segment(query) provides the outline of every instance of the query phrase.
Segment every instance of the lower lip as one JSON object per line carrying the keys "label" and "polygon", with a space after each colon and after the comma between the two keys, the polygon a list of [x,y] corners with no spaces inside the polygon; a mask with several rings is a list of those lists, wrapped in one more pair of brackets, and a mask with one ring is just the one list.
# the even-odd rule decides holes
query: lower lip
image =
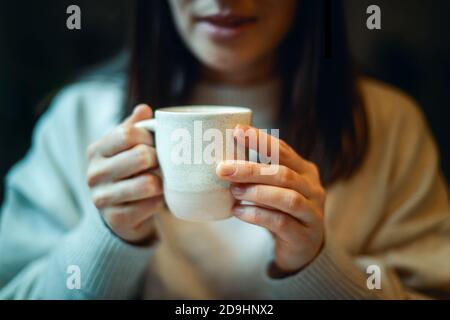
{"label": "lower lip", "polygon": [[200,27],[205,31],[212,40],[219,41],[228,41],[236,39],[243,34],[246,30],[255,25],[254,21],[251,23],[247,23],[234,27],[227,27],[221,26],[208,22],[203,21],[199,23]]}

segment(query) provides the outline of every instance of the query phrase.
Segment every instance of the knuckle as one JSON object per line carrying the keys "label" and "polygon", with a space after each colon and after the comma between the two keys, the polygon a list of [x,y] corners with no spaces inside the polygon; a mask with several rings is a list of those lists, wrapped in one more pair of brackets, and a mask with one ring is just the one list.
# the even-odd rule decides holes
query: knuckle
{"label": "knuckle", "polygon": [[279,171],[280,169],[280,176],[281,182],[282,184],[286,184],[291,181],[291,180],[293,177],[292,171],[288,168],[285,166],[280,166]]}
{"label": "knuckle", "polygon": [[142,184],[141,188],[144,197],[145,196],[150,197],[156,194],[156,193],[158,189],[159,182],[156,176],[152,175],[146,175],[142,177]]}
{"label": "knuckle", "polygon": [[247,171],[247,178],[256,177],[260,174],[259,173],[258,166],[256,164],[252,163],[249,163],[247,164],[249,169]]}
{"label": "knuckle", "polygon": [[95,193],[92,197],[94,203],[97,208],[104,208],[109,202],[109,196],[105,194]]}
{"label": "knuckle", "polygon": [[87,148],[87,153],[86,151],[87,157],[90,161],[94,156],[96,152],[97,147],[96,143],[91,143]]}
{"label": "knuckle", "polygon": [[91,169],[89,170],[88,171],[87,178],[87,182],[89,187],[93,187],[97,185],[106,175],[106,172],[103,170],[99,170]]}
{"label": "knuckle", "polygon": [[302,204],[302,200],[300,196],[295,192],[290,192],[286,194],[286,201],[288,209],[289,210],[291,211],[298,210]]}
{"label": "knuckle", "polygon": [[253,186],[251,186],[249,192],[251,194],[253,194],[253,196],[256,202],[259,202],[264,199],[264,195],[262,190],[259,186],[255,185]]}
{"label": "knuckle", "polygon": [[319,176],[319,171],[318,167],[315,163],[308,161],[308,166],[310,170],[315,176]]}
{"label": "knuckle", "polygon": [[151,151],[149,146],[142,144],[141,144],[136,147],[136,150],[138,159],[139,167],[143,169],[150,167],[151,163],[151,158],[152,156]]}
{"label": "knuckle", "polygon": [[164,198],[161,195],[156,202],[155,209],[160,210],[164,208],[165,204]]}
{"label": "knuckle", "polygon": [[98,181],[96,176],[92,174],[88,174],[87,177],[87,183],[90,188],[94,187],[97,183],[97,181]]}
{"label": "knuckle", "polygon": [[323,211],[318,209],[314,212],[315,214],[315,218],[318,223],[318,224],[323,226],[324,216]]}
{"label": "knuckle", "polygon": [[253,206],[248,206],[246,209],[250,221],[257,224],[261,221],[261,212],[257,207]]}
{"label": "knuckle", "polygon": [[133,145],[134,139],[134,131],[132,127],[128,126],[121,126],[120,128],[120,132],[121,138],[123,145],[128,147]]}
{"label": "knuckle", "polygon": [[252,177],[254,173],[254,167],[251,163],[241,162],[237,162],[238,172],[239,178],[244,180],[248,180],[248,178]]}
{"label": "knuckle", "polygon": [[281,139],[279,139],[279,146],[280,158],[283,157],[288,157],[290,154],[292,150],[288,143]]}
{"label": "knuckle", "polygon": [[142,209],[143,212],[149,210],[155,212],[161,209],[163,204],[163,201],[162,197],[158,197],[160,198],[151,199],[151,200],[148,205],[143,206]]}
{"label": "knuckle", "polygon": [[273,226],[275,231],[279,233],[284,233],[286,230],[288,226],[288,220],[286,216],[282,214],[278,214],[273,217]]}
{"label": "knuckle", "polygon": [[327,194],[324,188],[320,187],[317,192],[317,195],[320,201],[324,202],[326,199]]}
{"label": "knuckle", "polygon": [[158,176],[154,176],[154,183],[155,189],[158,194],[160,194],[163,188],[163,185],[161,180]]}

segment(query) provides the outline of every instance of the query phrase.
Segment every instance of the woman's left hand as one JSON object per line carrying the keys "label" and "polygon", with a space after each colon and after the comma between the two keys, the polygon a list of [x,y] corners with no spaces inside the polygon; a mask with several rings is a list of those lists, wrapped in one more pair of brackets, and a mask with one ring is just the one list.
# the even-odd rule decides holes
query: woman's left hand
{"label": "woman's left hand", "polygon": [[[231,192],[239,202],[234,206],[233,211],[236,217],[246,222],[264,227],[271,232],[275,240],[275,259],[274,264],[277,275],[289,275],[297,272],[313,260],[320,253],[324,240],[324,225],[323,221],[326,193],[321,184],[318,169],[314,164],[304,159],[283,141],[267,134],[253,127],[240,125],[235,129],[235,138],[238,143],[245,144],[250,147],[242,133],[253,129],[258,141],[266,138],[267,146],[271,147],[271,139],[276,139],[275,143],[279,143],[279,165],[273,164],[269,165],[245,161],[224,161],[219,164],[216,171],[219,178],[231,182]],[[255,205],[245,205],[239,201],[249,201]],[[273,174],[268,175],[268,168]]]}

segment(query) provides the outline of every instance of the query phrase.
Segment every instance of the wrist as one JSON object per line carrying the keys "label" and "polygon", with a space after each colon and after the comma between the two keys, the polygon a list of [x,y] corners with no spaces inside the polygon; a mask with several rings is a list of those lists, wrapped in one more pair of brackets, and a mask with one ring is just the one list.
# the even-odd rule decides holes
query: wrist
{"label": "wrist", "polygon": [[123,242],[129,245],[136,247],[149,247],[153,245],[158,239],[156,228],[153,218],[151,218],[145,221],[138,226],[129,228],[125,230],[114,230],[118,228],[113,228],[103,216],[101,216],[103,223],[110,231],[113,235]]}
{"label": "wrist", "polygon": [[281,279],[289,277],[294,275],[300,272],[306,268],[312,263],[313,263],[318,256],[319,256],[322,251],[324,247],[324,243],[323,241],[319,249],[311,259],[297,268],[289,269],[284,268],[279,265],[276,260],[273,260],[269,265],[267,269],[267,274],[270,278],[277,279]]}
{"label": "wrist", "polygon": [[147,235],[143,238],[138,240],[133,240],[129,241],[125,239],[121,239],[124,241],[130,244],[131,245],[139,247],[150,247],[154,245],[159,239],[159,237],[155,226],[152,231]]}
{"label": "wrist", "polygon": [[277,263],[274,261],[272,261],[269,265],[267,271],[267,273],[270,278],[277,279],[282,279],[293,275],[297,273],[301,270],[301,268],[297,270],[291,271],[284,270],[284,269],[279,267]]}

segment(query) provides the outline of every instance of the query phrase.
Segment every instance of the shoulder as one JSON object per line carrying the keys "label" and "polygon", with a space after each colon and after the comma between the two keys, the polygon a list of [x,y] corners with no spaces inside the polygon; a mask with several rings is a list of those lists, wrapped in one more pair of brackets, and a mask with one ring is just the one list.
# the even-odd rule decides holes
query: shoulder
{"label": "shoulder", "polygon": [[439,152],[432,133],[427,123],[425,116],[417,102],[399,89],[372,79],[364,78],[359,83],[361,92],[364,100],[370,133],[369,158],[378,169],[387,168],[392,179],[408,174],[409,170],[418,163],[423,163],[422,168],[436,168],[439,160]]}
{"label": "shoulder", "polygon": [[63,88],[51,101],[49,108],[42,117],[38,126],[48,128],[45,130],[57,131],[62,135],[77,135],[82,134],[88,140],[94,139],[119,122],[122,115],[122,106],[124,99],[125,77],[119,76],[91,76],[80,80]]}
{"label": "shoulder", "polygon": [[425,129],[426,125],[426,119],[418,103],[411,97],[402,91],[392,86],[370,78],[361,78],[359,81],[359,86],[364,102],[371,130],[378,134],[384,133],[388,134],[396,130],[410,128],[415,128],[416,131]]}
{"label": "shoulder", "polygon": [[75,120],[85,122],[87,124],[92,123],[98,125],[104,122],[111,121],[120,116],[124,96],[125,82],[124,77],[118,77],[95,76],[83,79],[64,88],[56,95],[50,106],[49,113],[53,113],[64,118],[59,120],[71,121]]}
{"label": "shoulder", "polygon": [[127,56],[122,53],[110,60],[81,75],[77,80],[63,88],[56,95],[50,105],[47,113],[56,117],[62,117],[61,121],[76,121],[80,124],[86,123],[85,126],[93,125],[98,126],[105,122],[111,121],[121,116],[122,107],[124,99],[124,94],[126,86],[126,73],[124,72],[127,60]]}

